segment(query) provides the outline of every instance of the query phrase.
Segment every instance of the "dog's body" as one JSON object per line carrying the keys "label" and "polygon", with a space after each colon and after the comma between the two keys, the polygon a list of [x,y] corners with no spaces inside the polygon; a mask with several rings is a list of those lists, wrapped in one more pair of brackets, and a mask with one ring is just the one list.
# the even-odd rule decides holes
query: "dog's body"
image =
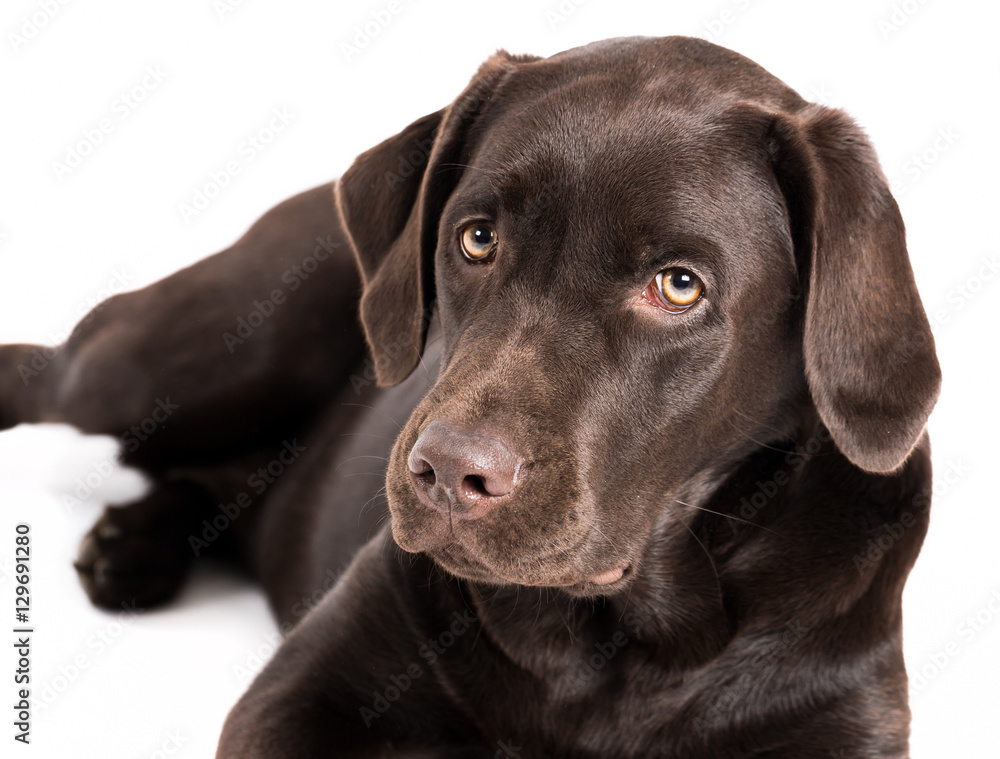
{"label": "dog's body", "polygon": [[64,420],[90,432],[123,435],[169,397],[171,417],[123,454],[158,482],[146,500],[106,513],[85,541],[77,567],[95,603],[156,603],[176,592],[195,556],[235,550],[258,576],[289,638],[228,718],[218,756],[905,757],[909,713],[901,648],[901,590],[927,529],[930,468],[924,425],[940,386],[933,345],[908,264],[898,212],[864,136],[841,113],[809,105],[750,61],[703,42],[672,38],[610,41],[542,60],[496,55],[450,108],[427,117],[360,157],[340,182],[299,195],[268,213],[235,247],[144,290],[115,297],[76,331],[47,372],[24,385],[16,372],[33,346],[0,348],[0,424]]}

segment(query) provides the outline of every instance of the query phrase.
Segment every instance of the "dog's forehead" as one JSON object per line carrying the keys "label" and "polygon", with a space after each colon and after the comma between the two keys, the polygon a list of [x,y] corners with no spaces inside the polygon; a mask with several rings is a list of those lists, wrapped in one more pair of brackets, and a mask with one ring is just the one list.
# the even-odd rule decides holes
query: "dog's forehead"
{"label": "dog's forehead", "polygon": [[560,195],[567,204],[589,201],[606,207],[665,198],[672,193],[712,194],[721,197],[730,185],[746,181],[747,163],[764,156],[763,144],[751,146],[722,112],[710,115],[675,108],[644,91],[608,92],[583,81],[540,97],[527,109],[514,102],[501,116],[493,118],[477,150],[468,158],[475,172],[472,183],[492,186],[493,191],[508,199],[542,192]]}
{"label": "dog's forehead", "polygon": [[[655,195],[662,199],[671,190],[707,198],[700,208],[709,211],[716,196],[725,206],[725,192],[745,198],[754,189],[747,186],[748,163],[765,164],[764,113],[803,104],[795,93],[754,63],[715,45],[685,38],[652,39],[638,38],[587,46],[540,61],[516,65],[492,95],[472,133],[464,163],[475,168],[473,182],[515,199],[543,192],[573,203],[577,194],[596,203],[641,201]],[[756,120],[746,117],[756,107],[762,117]]]}
{"label": "dog's forehead", "polygon": [[602,78],[613,87],[633,85],[647,86],[667,94],[674,103],[695,107],[709,105],[713,101],[738,100],[755,102],[771,110],[794,110],[806,104],[795,91],[755,62],[729,49],[695,38],[675,36],[671,37],[635,37],[610,39],[571,49],[519,68],[517,77],[521,82],[533,77],[537,83],[547,79],[556,86],[585,78]]}
{"label": "dog's forehead", "polygon": [[647,248],[698,240],[695,246],[750,253],[764,265],[775,240],[785,239],[786,229],[780,201],[772,181],[762,129],[733,117],[733,100],[691,101],[686,94],[678,100],[651,81],[598,72],[594,77],[570,77],[559,87],[499,94],[491,117],[478,136],[457,196],[469,203],[512,215],[528,228],[564,223],[596,243],[602,235],[611,247],[630,242],[646,243]]}
{"label": "dog's forehead", "polygon": [[682,37],[654,38],[633,37],[608,40],[565,51],[549,58],[514,65],[485,105],[476,132],[485,168],[515,177],[519,170],[536,178],[547,169],[559,173],[594,177],[601,184],[617,179],[631,187],[639,186],[644,175],[661,182],[663,170],[673,167],[686,174],[724,171],[733,153],[747,147],[747,106],[766,112],[793,111],[806,104],[793,90],[755,63],[734,52],[697,39]]}

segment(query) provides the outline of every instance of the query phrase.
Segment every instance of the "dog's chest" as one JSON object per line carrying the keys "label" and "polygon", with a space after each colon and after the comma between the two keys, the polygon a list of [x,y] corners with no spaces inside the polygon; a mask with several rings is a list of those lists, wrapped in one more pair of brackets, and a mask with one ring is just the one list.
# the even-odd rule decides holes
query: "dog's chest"
{"label": "dog's chest", "polygon": [[524,757],[644,757],[661,754],[665,747],[664,730],[674,720],[685,689],[681,677],[658,660],[658,656],[639,638],[635,629],[622,621],[582,640],[535,642],[521,658],[510,642],[505,640],[504,658],[513,653],[517,666],[511,669],[509,660],[496,670],[502,673],[487,691],[477,687],[473,700],[486,728],[487,739],[501,752],[497,756],[516,755]]}
{"label": "dog's chest", "polygon": [[637,757],[660,755],[669,746],[662,730],[676,714],[675,701],[666,671],[658,670],[663,682],[657,685],[657,669],[621,662],[615,667],[609,657],[628,657],[623,651],[612,652],[610,644],[588,657],[562,677],[547,686],[549,692],[542,708],[536,703],[527,709],[519,707],[531,701],[523,700],[513,706],[510,722],[495,725],[493,739],[497,746],[506,739],[506,745],[523,747],[524,757],[579,758],[600,756]]}

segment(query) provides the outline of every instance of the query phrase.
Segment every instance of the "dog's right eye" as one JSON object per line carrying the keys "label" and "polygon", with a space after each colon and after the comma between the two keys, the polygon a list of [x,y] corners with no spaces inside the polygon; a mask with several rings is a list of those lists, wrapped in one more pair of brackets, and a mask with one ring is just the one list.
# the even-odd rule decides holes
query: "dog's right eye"
{"label": "dog's right eye", "polygon": [[475,222],[464,227],[460,236],[463,253],[467,259],[476,262],[482,262],[491,258],[497,247],[498,239],[496,228],[492,224],[485,222]]}

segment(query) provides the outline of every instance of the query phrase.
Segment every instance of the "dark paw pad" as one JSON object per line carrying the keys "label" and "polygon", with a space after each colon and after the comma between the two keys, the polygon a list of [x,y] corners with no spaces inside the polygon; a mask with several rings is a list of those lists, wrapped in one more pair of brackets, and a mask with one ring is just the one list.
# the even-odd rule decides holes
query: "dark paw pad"
{"label": "dark paw pad", "polygon": [[128,523],[129,519],[116,516],[116,510],[124,514],[125,510],[108,509],[83,540],[75,566],[85,591],[95,605],[108,608],[119,608],[122,603],[149,606],[167,601],[177,593],[183,583],[191,562],[189,554],[185,555],[183,543],[160,536],[144,534]]}

